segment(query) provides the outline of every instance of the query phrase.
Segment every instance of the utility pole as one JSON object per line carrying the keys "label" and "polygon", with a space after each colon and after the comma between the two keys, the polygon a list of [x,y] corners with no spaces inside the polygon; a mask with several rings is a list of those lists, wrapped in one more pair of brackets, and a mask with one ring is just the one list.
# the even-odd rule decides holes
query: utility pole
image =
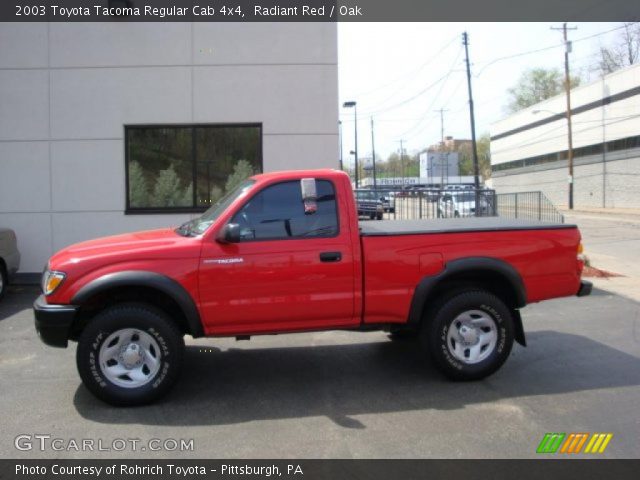
{"label": "utility pole", "polygon": [[571,106],[571,94],[569,62],[569,55],[572,46],[568,39],[567,30],[576,30],[577,27],[568,28],[566,21],[561,28],[552,27],[553,30],[562,30],[565,47],[565,52],[564,56],[565,62],[565,79],[566,105],[566,113],[568,132],[568,156],[567,154],[569,172],[568,177],[568,206],[571,211],[574,207],[573,182],[573,152],[572,129]]}
{"label": "utility pole", "polygon": [[474,181],[476,190],[479,190],[479,171],[475,125],[475,119],[473,97],[472,92],[471,75],[468,48],[469,43],[467,32],[463,32],[463,44],[465,48],[465,59],[467,76],[469,103],[469,107],[472,142],[472,155],[474,171]]}
{"label": "utility pole", "polygon": [[371,130],[372,152],[372,156],[373,178],[373,187],[375,191],[377,189],[376,172],[375,146],[374,141],[374,121],[372,116],[371,118]]}
{"label": "utility pole", "polygon": [[479,203],[479,190],[480,186],[479,181],[479,170],[477,148],[475,128],[475,123],[474,106],[472,92],[471,75],[468,48],[469,41],[467,32],[463,32],[463,44],[465,48],[465,57],[467,77],[469,102],[470,122],[471,126],[472,146],[472,153],[474,172],[474,183],[476,194],[475,211],[475,215],[479,216],[480,212]]}
{"label": "utility pole", "polygon": [[441,143],[443,150],[444,148],[444,112],[446,112],[449,110],[445,109],[441,108],[441,109],[435,111],[440,113],[441,133]]}
{"label": "utility pole", "polygon": [[447,184],[449,180],[448,169],[448,153],[445,158],[444,128],[444,112],[449,110],[441,109],[435,111],[440,113],[441,133],[440,153],[439,156],[441,171],[441,188],[444,188],[445,178],[444,173],[445,165],[445,161],[447,166]]}

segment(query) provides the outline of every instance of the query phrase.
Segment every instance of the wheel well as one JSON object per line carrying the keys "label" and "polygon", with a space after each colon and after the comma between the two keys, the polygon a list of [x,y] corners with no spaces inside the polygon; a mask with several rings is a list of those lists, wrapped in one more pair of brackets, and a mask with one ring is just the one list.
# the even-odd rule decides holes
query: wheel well
{"label": "wheel well", "polygon": [[508,308],[512,309],[516,309],[520,307],[518,300],[518,293],[514,285],[504,276],[498,272],[490,270],[476,270],[468,272],[462,272],[453,274],[445,278],[434,287],[429,294],[425,302],[425,308],[435,300],[449,296],[451,292],[475,287],[489,292],[493,294],[503,301]]}
{"label": "wheel well", "polygon": [[99,312],[113,305],[126,302],[137,302],[150,304],[164,311],[175,323],[183,334],[191,334],[187,319],[183,311],[175,300],[165,293],[157,289],[151,287],[137,286],[119,286],[104,290],[92,296],[81,305],[77,318],[72,327],[70,337],[72,339],[77,339],[88,322],[94,316]]}

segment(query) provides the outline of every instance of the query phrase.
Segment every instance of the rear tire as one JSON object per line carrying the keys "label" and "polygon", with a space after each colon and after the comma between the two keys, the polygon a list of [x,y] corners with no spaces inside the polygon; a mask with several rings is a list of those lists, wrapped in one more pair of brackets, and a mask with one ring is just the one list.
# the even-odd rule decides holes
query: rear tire
{"label": "rear tire", "polygon": [[499,298],[488,292],[480,290],[467,290],[451,296],[434,309],[433,314],[426,318],[420,333],[421,339],[435,365],[443,374],[451,379],[461,381],[479,380],[492,374],[502,366],[510,354],[514,339],[514,324],[511,311]]}
{"label": "rear tire", "polygon": [[148,305],[136,303],[128,303],[111,307],[101,312],[88,322],[78,341],[76,357],[78,371],[85,386],[97,397],[107,403],[118,406],[130,406],[151,403],[166,394],[176,381],[181,369],[184,347],[183,334],[164,312]]}

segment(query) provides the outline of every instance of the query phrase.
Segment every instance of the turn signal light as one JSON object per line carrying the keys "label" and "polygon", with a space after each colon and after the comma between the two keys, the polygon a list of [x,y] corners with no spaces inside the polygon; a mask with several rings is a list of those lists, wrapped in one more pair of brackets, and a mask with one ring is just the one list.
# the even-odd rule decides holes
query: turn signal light
{"label": "turn signal light", "polygon": [[65,278],[65,274],[61,272],[51,271],[46,271],[44,275],[42,286],[43,292],[46,295],[50,295],[61,285]]}

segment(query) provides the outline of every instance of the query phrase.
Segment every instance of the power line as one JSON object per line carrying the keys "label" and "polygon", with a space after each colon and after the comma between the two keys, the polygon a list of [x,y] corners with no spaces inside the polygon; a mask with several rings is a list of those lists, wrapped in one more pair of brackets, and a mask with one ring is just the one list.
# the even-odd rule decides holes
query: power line
{"label": "power line", "polygon": [[427,117],[427,112],[431,111],[435,105],[446,84],[448,77],[447,77],[441,86],[439,90],[433,98],[429,104],[427,109],[421,120],[400,135],[402,137],[408,136],[421,127],[422,127],[423,123],[434,117],[433,115]]}
{"label": "power line", "polygon": [[[487,68],[499,62],[529,55],[562,47],[565,43],[562,43],[540,48],[500,57],[487,61],[478,62],[479,65],[485,64],[479,70],[475,77],[479,77]],[[583,37],[573,40],[573,43],[576,43],[607,34],[608,34],[626,27],[623,25],[601,32]],[[632,25],[639,22],[632,22],[631,25]]]}
{"label": "power line", "polygon": [[445,86],[448,79],[453,72],[458,61],[462,50],[460,50],[458,56],[455,58],[453,63],[452,63],[448,72],[445,76],[440,88],[429,104],[427,109],[421,120],[419,121],[407,130],[403,132],[400,136],[403,137],[407,136],[413,132],[421,127],[424,122],[433,117],[428,117],[427,113],[431,111],[435,105],[437,101]]}
{"label": "power line", "polygon": [[396,78],[390,82],[386,84],[358,94],[358,96],[366,96],[383,89],[387,88],[401,80],[403,80],[418,73],[423,70],[426,66],[430,65],[436,58],[455,42],[458,36],[455,36],[448,42],[430,58],[422,64],[416,68],[405,74]]}
{"label": "power line", "polygon": [[366,116],[375,115],[387,111],[393,110],[398,108],[410,102],[423,95],[431,89],[435,87],[443,81],[446,81],[453,71],[456,63],[457,63],[461,53],[462,49],[459,49],[458,52],[450,69],[447,73],[417,93],[395,104],[389,106],[367,111],[360,114]]}

